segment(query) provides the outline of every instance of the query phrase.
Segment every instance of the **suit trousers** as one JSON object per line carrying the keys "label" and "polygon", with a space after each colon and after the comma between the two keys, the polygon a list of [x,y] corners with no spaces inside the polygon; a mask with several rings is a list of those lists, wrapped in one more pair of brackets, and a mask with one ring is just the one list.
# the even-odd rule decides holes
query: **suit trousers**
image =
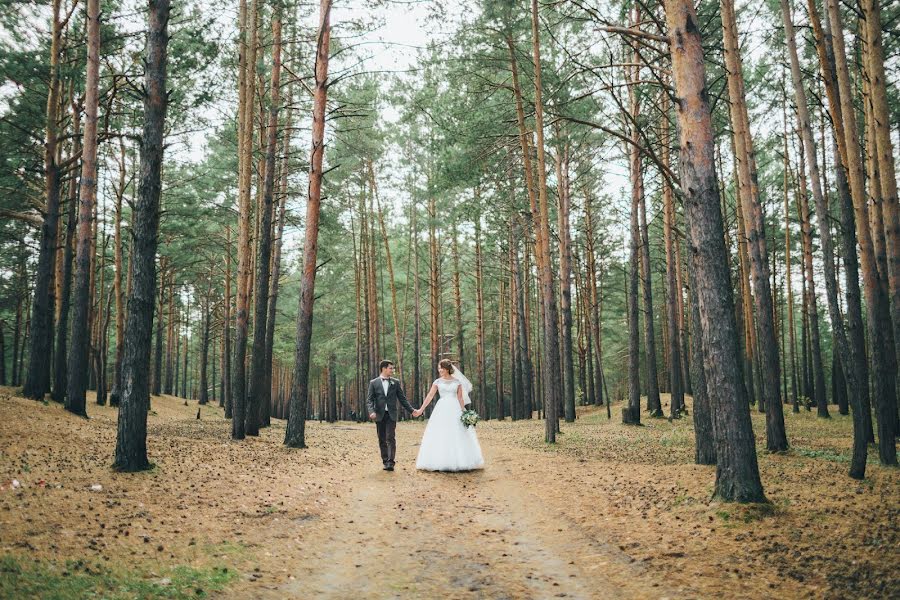
{"label": "suit trousers", "polygon": [[377,431],[382,460],[385,466],[393,466],[395,461],[396,447],[395,434],[397,422],[391,417],[390,413],[386,411],[381,421],[376,422]]}

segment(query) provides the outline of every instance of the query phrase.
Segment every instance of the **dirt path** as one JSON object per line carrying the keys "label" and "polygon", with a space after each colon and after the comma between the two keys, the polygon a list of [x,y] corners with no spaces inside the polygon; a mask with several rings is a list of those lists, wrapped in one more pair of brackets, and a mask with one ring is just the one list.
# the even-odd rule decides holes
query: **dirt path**
{"label": "dirt path", "polygon": [[[640,569],[619,549],[587,538],[557,515],[545,515],[539,499],[528,493],[511,469],[518,461],[504,446],[484,445],[487,469],[470,473],[431,473],[415,471],[414,463],[421,427],[405,424],[398,429],[398,455],[401,461],[394,473],[385,472],[371,456],[346,467],[351,470],[339,508],[314,526],[315,533],[304,538],[308,559],[296,566],[289,584],[269,587],[260,597],[393,598],[424,597],[463,598],[631,598],[639,595],[627,589],[628,579],[641,577]],[[358,448],[364,454],[367,440],[372,453],[377,452],[373,432],[360,427]],[[607,572],[613,568],[622,581],[614,582]]]}

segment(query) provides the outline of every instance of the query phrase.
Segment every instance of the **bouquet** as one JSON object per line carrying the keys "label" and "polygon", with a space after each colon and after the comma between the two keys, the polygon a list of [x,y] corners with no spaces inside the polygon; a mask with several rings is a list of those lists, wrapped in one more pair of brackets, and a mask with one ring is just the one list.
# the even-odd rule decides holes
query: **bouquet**
{"label": "bouquet", "polygon": [[471,409],[466,409],[461,415],[460,419],[462,423],[465,427],[474,427],[480,419],[479,415],[475,411]]}

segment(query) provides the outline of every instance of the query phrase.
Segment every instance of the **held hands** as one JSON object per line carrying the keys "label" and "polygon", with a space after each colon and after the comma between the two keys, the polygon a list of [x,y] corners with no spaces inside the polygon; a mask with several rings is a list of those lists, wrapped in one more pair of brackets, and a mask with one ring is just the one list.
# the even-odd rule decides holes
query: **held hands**
{"label": "held hands", "polygon": [[373,421],[376,419],[377,415],[375,412],[374,412],[369,415],[369,419]]}
{"label": "held hands", "polygon": [[411,413],[414,418],[416,418],[422,415],[424,411],[422,408],[414,410],[412,413]]}

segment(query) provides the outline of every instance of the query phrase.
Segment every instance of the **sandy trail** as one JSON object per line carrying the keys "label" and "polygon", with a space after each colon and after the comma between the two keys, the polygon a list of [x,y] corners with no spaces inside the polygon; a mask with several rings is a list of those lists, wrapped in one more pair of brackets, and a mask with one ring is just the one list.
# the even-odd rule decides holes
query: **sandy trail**
{"label": "sandy trail", "polygon": [[639,579],[639,568],[618,549],[587,538],[557,514],[546,515],[540,501],[524,488],[510,468],[518,462],[507,447],[484,446],[487,469],[469,473],[432,473],[415,471],[414,463],[421,427],[401,425],[398,429],[398,467],[392,474],[380,469],[373,431],[360,430],[358,446],[363,453],[368,440],[372,454],[351,470],[340,507],[315,525],[315,534],[304,537],[308,560],[292,569],[295,578],[287,584],[266,590],[260,597],[391,598],[428,597],[459,598],[629,598],[637,595],[612,582],[607,572],[611,568]]}

